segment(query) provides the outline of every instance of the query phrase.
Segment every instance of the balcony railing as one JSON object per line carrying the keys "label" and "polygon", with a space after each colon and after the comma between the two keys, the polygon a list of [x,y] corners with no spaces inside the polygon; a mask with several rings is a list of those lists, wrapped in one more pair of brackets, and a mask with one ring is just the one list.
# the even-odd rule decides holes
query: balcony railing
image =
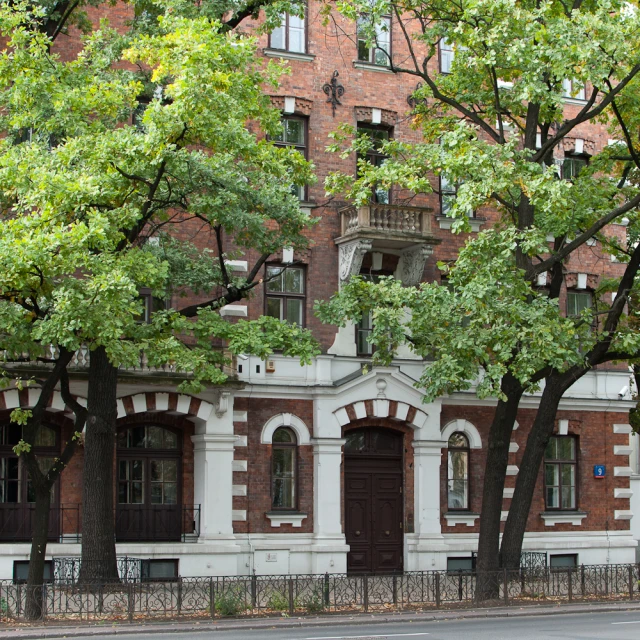
{"label": "balcony railing", "polygon": [[[200,532],[200,505],[142,505],[120,505],[115,511],[116,542],[196,542]],[[9,504],[0,504],[0,542],[28,542],[32,540],[35,518],[35,504]],[[79,542],[81,534],[81,504],[60,504],[51,506],[49,521],[49,541]]]}
{"label": "balcony railing", "polygon": [[166,541],[196,542],[200,532],[200,505],[120,505],[116,508],[115,517],[116,541],[121,542],[143,542]]}
{"label": "balcony railing", "polygon": [[[0,507],[0,542],[30,542],[33,536],[35,517],[35,504],[25,504],[2,503]],[[80,504],[57,504],[50,507],[48,539],[52,541],[79,542],[80,526]]]}
{"label": "balcony railing", "polygon": [[[37,356],[29,352],[22,353],[19,357],[11,356],[5,351],[0,351],[0,361],[4,367],[18,368],[23,367],[52,367],[60,352],[58,346],[48,345],[44,349],[44,353]],[[188,375],[169,362],[155,366],[150,365],[147,353],[140,351],[138,362],[130,366],[120,366],[118,370],[129,373],[155,373],[172,374],[182,376]],[[90,349],[83,344],[74,354],[69,365],[69,369],[88,369],[90,362]],[[237,368],[234,355],[229,352],[225,351],[224,356],[230,360],[230,364],[223,367],[224,372],[231,376],[235,375]]]}
{"label": "balcony railing", "polygon": [[341,210],[341,222],[342,236],[364,232],[388,235],[396,235],[416,237],[431,237],[431,209],[409,206],[378,204],[372,204],[359,207],[351,206]]}

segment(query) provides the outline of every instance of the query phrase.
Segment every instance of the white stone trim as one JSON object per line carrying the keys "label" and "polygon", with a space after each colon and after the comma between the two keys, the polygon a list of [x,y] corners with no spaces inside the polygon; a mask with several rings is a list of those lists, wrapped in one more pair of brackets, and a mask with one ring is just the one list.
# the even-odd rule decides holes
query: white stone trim
{"label": "white stone trim", "polygon": [[245,435],[238,435],[236,441],[234,445],[236,447],[247,447],[248,445],[248,441],[247,443],[248,437]]}
{"label": "white stone trim", "polygon": [[626,456],[630,456],[633,452],[633,447],[630,445],[614,445],[614,455]]}
{"label": "white stone trim", "polygon": [[632,497],[634,492],[631,488],[626,487],[618,488],[614,488],[614,497],[622,499],[628,499]]}
{"label": "white stone trim", "polygon": [[442,438],[444,442],[444,446],[446,446],[451,435],[455,432],[461,432],[465,434],[469,440],[470,448],[475,449],[482,449],[482,441],[479,433],[476,427],[468,421],[463,419],[457,419],[446,424],[442,430]]}
{"label": "white stone trim", "polygon": [[509,512],[508,510],[505,510],[501,511],[501,516],[500,521],[502,522],[506,522]]}
{"label": "white stone trim", "polygon": [[225,264],[228,269],[233,272],[248,272],[248,261],[244,260],[225,260]]}
{"label": "white stone trim", "polygon": [[508,465],[506,471],[506,475],[509,476],[514,476],[518,474],[519,469],[517,465]]}
{"label": "white stone trim", "polygon": [[389,416],[389,401],[387,400],[376,399],[374,402],[374,416],[376,417],[385,418]]}
{"label": "white stone trim", "polygon": [[519,445],[515,442],[511,441],[509,445],[509,453],[517,453],[519,449]]}
{"label": "white stone trim", "polygon": [[540,514],[545,523],[545,526],[553,526],[557,524],[569,524],[577,526],[581,526],[583,520],[588,514],[584,512],[560,512],[556,513],[547,512]]}
{"label": "white stone trim", "polygon": [[219,310],[220,316],[225,317],[247,317],[247,305],[230,304],[223,307]]}
{"label": "white stone trim", "polygon": [[478,513],[455,512],[445,512],[444,517],[448,526],[454,526],[458,524],[465,524],[469,527],[473,527],[476,520],[480,517]]}
{"label": "white stone trim", "polygon": [[248,421],[248,412],[246,411],[240,411],[234,410],[233,413],[233,422],[241,422],[243,423]]}
{"label": "white stone trim", "polygon": [[364,402],[360,401],[353,404],[354,411],[357,419],[363,419],[367,417],[366,406]]}
{"label": "white stone trim", "polygon": [[627,466],[628,467],[614,467],[614,476],[617,477],[629,477],[633,475],[633,471],[631,467]]}
{"label": "white stone trim", "polygon": [[235,496],[247,496],[247,485],[234,485],[236,484],[232,485],[232,495]]}
{"label": "white stone trim", "polygon": [[[310,435],[309,430],[304,422],[299,417],[294,414],[288,413],[281,413],[270,418],[263,427],[261,435],[261,444],[272,444],[272,440],[273,434],[278,427],[290,427],[296,434],[299,445],[306,445],[310,444]],[[348,417],[345,424],[349,422]],[[346,416],[346,410],[344,412]]]}
{"label": "white stone trim", "polygon": [[511,430],[516,431],[519,427],[520,426],[517,420],[515,421],[514,422],[513,429]]}
{"label": "white stone trim", "polygon": [[614,424],[613,427],[613,432],[617,434],[631,434],[633,430],[630,424]]}
{"label": "white stone trim", "polygon": [[247,511],[245,510],[232,510],[232,521],[246,521],[247,517]]}
{"label": "white stone trim", "polygon": [[617,520],[631,520],[633,517],[633,512],[630,510],[615,510],[614,513],[614,519]]}
{"label": "white stone trim", "polygon": [[307,518],[307,513],[268,512],[266,515],[270,521],[272,527],[279,527],[283,524],[289,524],[296,528],[300,528],[302,524],[303,520]]}
{"label": "white stone trim", "polygon": [[515,491],[515,487],[505,487],[503,490],[503,499],[512,499]]}
{"label": "white stone trim", "polygon": [[233,460],[232,463],[232,471],[237,472],[247,472],[248,468],[248,461],[246,460]]}
{"label": "white stone trim", "polygon": [[407,404],[402,402],[398,402],[396,410],[396,420],[406,421],[406,420],[410,406]]}

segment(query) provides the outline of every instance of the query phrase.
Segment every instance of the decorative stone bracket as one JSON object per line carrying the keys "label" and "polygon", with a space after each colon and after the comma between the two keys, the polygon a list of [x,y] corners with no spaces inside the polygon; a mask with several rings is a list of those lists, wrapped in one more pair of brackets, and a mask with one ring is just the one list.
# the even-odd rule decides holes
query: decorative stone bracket
{"label": "decorative stone bracket", "polygon": [[421,281],[427,259],[433,254],[433,246],[425,244],[404,249],[401,253],[396,273],[396,277],[401,280],[405,286],[413,286],[418,285]]}
{"label": "decorative stone bracket", "polygon": [[339,276],[340,286],[346,283],[353,275],[359,275],[364,255],[372,249],[372,241],[360,239],[349,242],[343,243],[339,245]]}

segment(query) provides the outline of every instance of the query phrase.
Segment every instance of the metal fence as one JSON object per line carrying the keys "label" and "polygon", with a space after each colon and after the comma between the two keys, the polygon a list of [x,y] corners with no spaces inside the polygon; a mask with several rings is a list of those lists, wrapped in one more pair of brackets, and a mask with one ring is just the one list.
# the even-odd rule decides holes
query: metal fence
{"label": "metal fence", "polygon": [[[541,602],[566,602],[603,599],[631,600],[640,596],[640,565],[593,565],[562,569],[504,570],[479,577],[476,573],[436,571],[406,573],[398,575],[347,575],[343,574],[182,578],[169,582],[145,581],[102,585],[46,584],[39,587],[44,605],[42,617],[49,619],[86,620],[109,619],[130,621],[149,618],[248,616],[286,613],[290,615],[329,612],[371,611],[390,608],[421,609],[478,605],[520,605]],[[28,586],[5,581],[0,583],[0,618],[6,621],[23,619]]]}

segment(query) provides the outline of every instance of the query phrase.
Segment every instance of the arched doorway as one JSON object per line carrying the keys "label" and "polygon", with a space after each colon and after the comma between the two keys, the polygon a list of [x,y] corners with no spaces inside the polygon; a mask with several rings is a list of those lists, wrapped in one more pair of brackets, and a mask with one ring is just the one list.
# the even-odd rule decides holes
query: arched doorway
{"label": "arched doorway", "polygon": [[152,424],[122,427],[117,433],[117,483],[116,536],[119,541],[179,541],[182,535],[182,499],[181,466],[182,458],[181,433],[176,430]]}
{"label": "arched doorway", "polygon": [[344,452],[345,536],[350,548],[347,558],[347,571],[354,573],[379,573],[400,572],[403,568],[403,434],[394,430],[368,427],[347,431]]}

